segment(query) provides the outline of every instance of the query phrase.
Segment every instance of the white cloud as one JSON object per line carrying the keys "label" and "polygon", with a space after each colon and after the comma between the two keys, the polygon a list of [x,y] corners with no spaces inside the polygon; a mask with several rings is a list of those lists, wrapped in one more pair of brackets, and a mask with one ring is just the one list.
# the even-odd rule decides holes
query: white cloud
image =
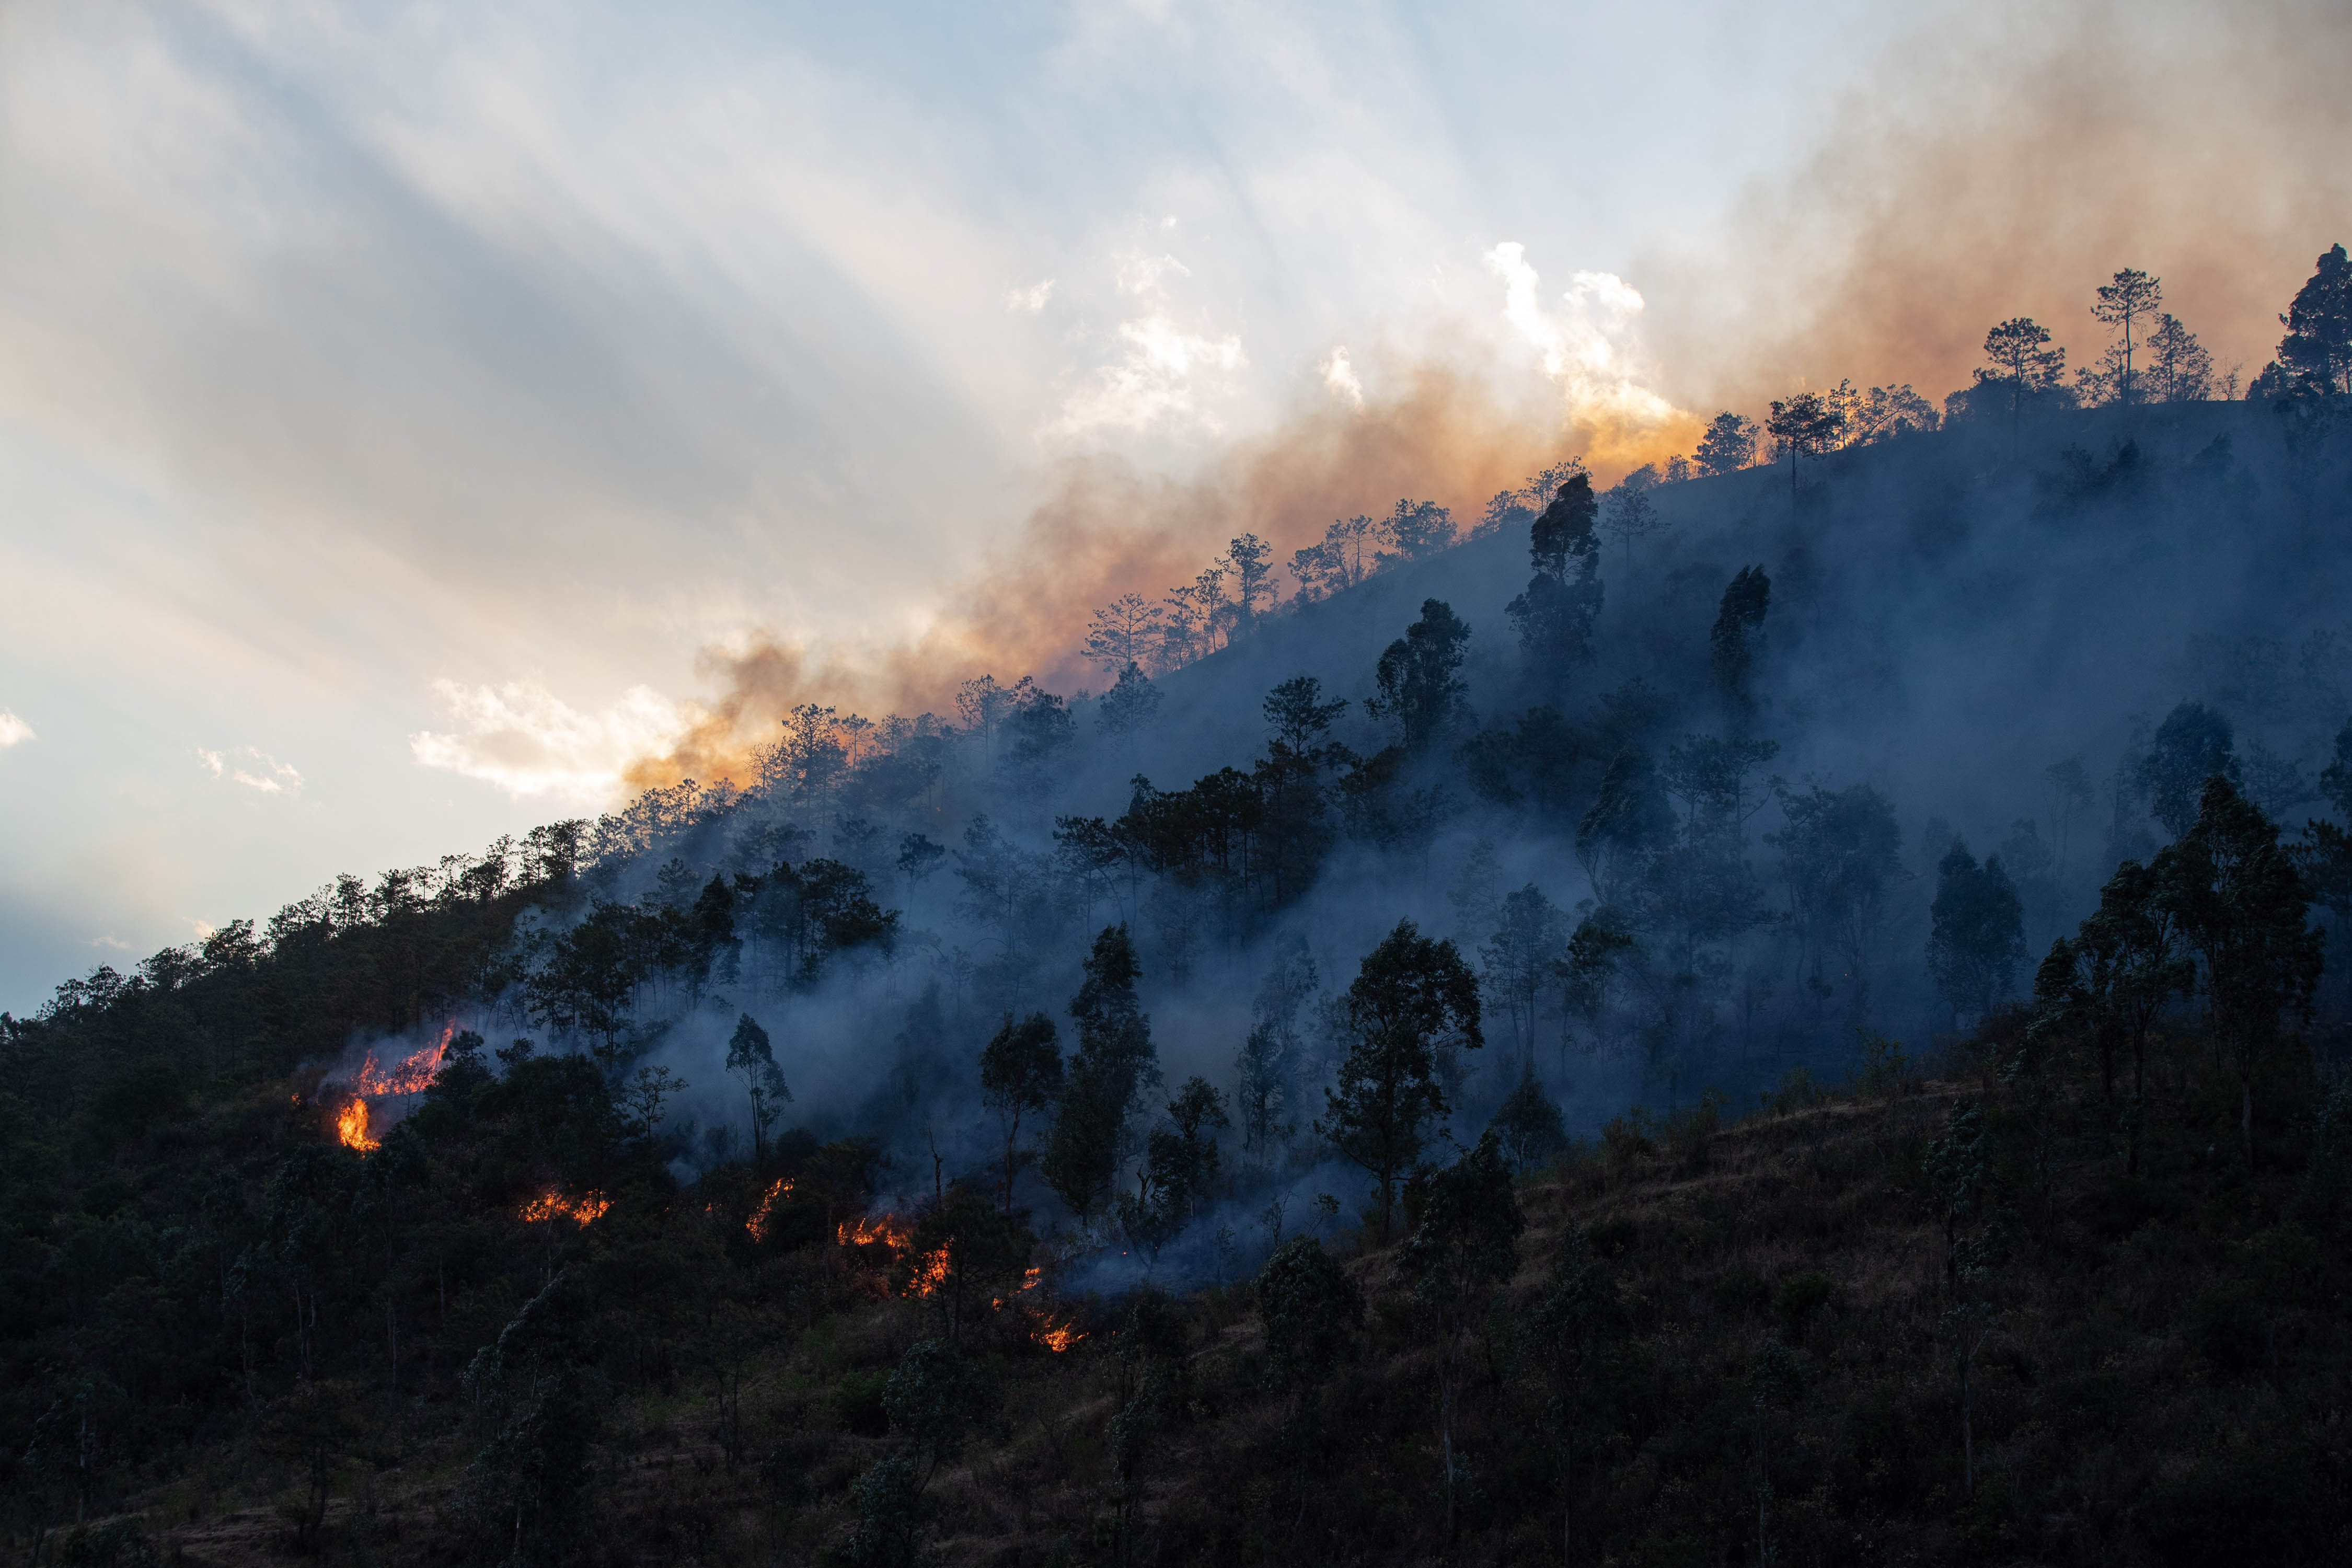
{"label": "white cloud", "polygon": [[[303,783],[302,775],[292,765],[284,763],[251,746],[215,751],[196,748],[194,752],[215,778],[225,778],[264,794],[299,794]],[[234,759],[244,759],[251,763],[251,767],[233,765]]]}
{"label": "white cloud", "polygon": [[94,937],[89,941],[89,946],[127,952],[131,950],[130,943],[110,934]]}
{"label": "white cloud", "polygon": [[[1164,316],[1154,315],[1121,322],[1117,335],[1125,347],[1120,361],[1097,368],[1093,383],[1072,395],[1047,433],[1070,436],[1105,429],[1140,430],[1163,421],[1195,422],[1213,432],[1222,427],[1214,416],[1202,410],[1195,385],[1196,373],[1234,372],[1248,363],[1238,335],[1215,338],[1185,333]],[[1224,383],[1211,381],[1210,389],[1221,393],[1230,389]]]}
{"label": "white cloud", "polygon": [[1040,313],[1051,298],[1055,286],[1055,279],[1048,278],[1028,288],[1007,289],[1004,295],[1005,308],[1009,312],[1033,314]]}
{"label": "white cloud", "polygon": [[418,763],[489,783],[512,797],[551,795],[593,804],[607,798],[621,785],[623,770],[630,761],[667,748],[688,723],[677,706],[643,685],[631,688],[600,714],[574,710],[533,679],[478,688],[444,679],[434,683],[433,690],[457,727],[453,732],[420,731],[410,736],[411,752]]}
{"label": "white cloud", "polygon": [[29,724],[10,710],[0,710],[0,749],[11,747],[20,742],[36,739],[36,733]]}
{"label": "white cloud", "polygon": [[1505,318],[1542,356],[1544,374],[1560,385],[1571,416],[1587,422],[1643,429],[1664,426],[1685,416],[1672,404],[1643,385],[1638,322],[1646,304],[1642,295],[1614,274],[1588,271],[1571,273],[1572,287],[1559,296],[1566,310],[1555,316],[1540,303],[1538,275],[1527,261],[1523,245],[1505,241],[1486,255],[1487,268],[1505,283]]}
{"label": "white cloud", "polygon": [[1360,410],[1364,405],[1364,393],[1360,379],[1351,363],[1348,349],[1342,344],[1318,367],[1325,385],[1334,397],[1348,400]]}

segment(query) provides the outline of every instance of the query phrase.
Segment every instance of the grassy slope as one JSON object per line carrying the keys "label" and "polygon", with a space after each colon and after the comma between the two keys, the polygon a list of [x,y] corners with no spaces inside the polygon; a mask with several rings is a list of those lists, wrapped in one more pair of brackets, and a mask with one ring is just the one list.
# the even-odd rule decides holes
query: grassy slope
{"label": "grassy slope", "polygon": [[[2019,1152],[2032,1143],[2020,1104],[1983,1079],[1907,1083],[1879,1096],[1755,1116],[1713,1134],[1687,1120],[1644,1150],[1624,1140],[1522,1184],[1528,1226],[1510,1297],[1469,1350],[1462,1563],[1558,1561],[1562,1496],[1541,1397],[1523,1373],[1517,1338],[1568,1226],[1584,1226],[1630,1314],[1586,1423],[1575,1503],[1582,1561],[1665,1563],[1755,1561],[1756,1415],[1744,1374],[1768,1335],[1797,1346],[1808,1386],[1768,1416],[1772,1548],[1780,1560],[1813,1563],[2339,1561],[2347,1549],[2352,1357],[2343,1247],[2304,1229],[2293,1133],[2275,1124],[2261,1173],[2250,1179],[2226,1157],[2227,1095],[2202,1083],[2199,1043],[2178,1041],[2146,1180],[2122,1177],[2095,1089],[2077,1083],[2059,1113],[2061,1171],[2045,1205]],[[1297,1455],[1263,1384],[1256,1321],[1246,1285],[1189,1297],[1181,1413],[1148,1448],[1136,1562],[1423,1562],[1444,1558],[1430,1352],[1388,1284],[1389,1255],[1367,1249],[1349,1263],[1372,1300],[1360,1356],[1325,1394],[1299,1493]],[[850,1530],[849,1481],[893,1440],[851,1431],[870,1377],[937,1322],[925,1304],[885,1298],[807,1314],[810,1253],[755,1268],[753,1288],[708,1330],[746,1347],[741,1457],[729,1463],[708,1374],[692,1367],[622,1387],[600,1455],[593,1561],[737,1563],[815,1561]],[[1119,1318],[1103,1309],[1082,1346],[1057,1358],[1024,1344],[1009,1314],[975,1331],[1004,1395],[998,1428],[939,1473],[926,1560],[965,1563],[1113,1561],[1111,1444]],[[1918,1153],[1966,1098],[1989,1105],[2014,1213],[1983,1292],[2000,1312],[1976,1378],[1977,1499],[1963,1499],[1956,1371],[1939,1325],[1949,1302]],[[391,1414],[376,1451],[393,1468],[349,1469],[326,1551],[361,1562],[439,1561],[465,1555],[455,1503],[471,1439],[449,1399]],[[196,1454],[187,1479],[141,1501],[190,1561],[228,1563],[278,1554],[286,1534],[267,1509],[234,1510],[269,1487],[268,1464],[232,1442]],[[1832,1281],[1826,1305],[1797,1317],[1786,1281],[1819,1270]]]}

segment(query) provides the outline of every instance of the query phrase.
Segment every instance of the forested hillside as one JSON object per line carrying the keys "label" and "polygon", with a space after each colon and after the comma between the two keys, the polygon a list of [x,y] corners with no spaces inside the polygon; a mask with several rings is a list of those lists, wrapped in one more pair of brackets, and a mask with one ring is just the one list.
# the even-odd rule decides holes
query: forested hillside
{"label": "forested hillside", "polygon": [[[1122,599],[1084,631],[1099,692],[975,676],[949,712],[870,718],[803,703],[730,779],[682,782],[432,867],[340,880],[278,913],[64,985],[36,1018],[0,1017],[0,1491],[25,1561],[934,1562],[1536,1561],[2338,1561],[2352,1543],[2345,1312],[2352,961],[2352,269],[2336,248],[2290,308],[2280,357],[2246,398],[2220,399],[2179,322],[2069,383],[2032,321],[1995,326],[1978,380],[1937,408],[1906,386],[1801,395],[1603,490],[1569,458],[1459,525],[1434,502],[1339,521],[1282,573],[1251,536],[1165,600]],[[2157,279],[2123,272],[2098,297],[2149,329]]]}

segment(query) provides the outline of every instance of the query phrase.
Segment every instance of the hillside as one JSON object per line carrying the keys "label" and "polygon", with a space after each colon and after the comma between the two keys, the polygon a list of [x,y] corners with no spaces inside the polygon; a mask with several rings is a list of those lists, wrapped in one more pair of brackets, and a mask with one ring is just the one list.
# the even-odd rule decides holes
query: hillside
{"label": "hillside", "polygon": [[975,678],[951,717],[793,711],[743,786],[688,784],[425,868],[341,879],[275,914],[65,984],[36,1018],[0,1017],[0,1521],[25,1561],[900,1562],[1968,1562],[2335,1561],[2346,1548],[2347,928],[2352,895],[2352,630],[2343,623],[2352,428],[2338,397],[2094,408],[1900,435],[1787,464],[1602,493],[1564,466],[1462,539],[1440,509],[1402,504],[1362,578],[1222,622],[1086,699]]}

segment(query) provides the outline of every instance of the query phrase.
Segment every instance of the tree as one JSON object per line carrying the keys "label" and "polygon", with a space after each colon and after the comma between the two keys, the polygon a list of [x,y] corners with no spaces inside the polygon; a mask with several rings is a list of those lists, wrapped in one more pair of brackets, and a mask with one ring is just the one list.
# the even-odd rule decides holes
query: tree
{"label": "tree", "polygon": [[1318,992],[1319,981],[1316,964],[1302,938],[1292,938],[1293,945],[1266,973],[1253,1003],[1253,1023],[1236,1059],[1236,1104],[1245,1152],[1264,1166],[1268,1162],[1275,1139],[1292,1131],[1283,1119],[1290,1106],[1293,1081],[1304,1043],[1298,1019],[1305,1005]]}
{"label": "tree", "polygon": [[1267,1383],[1289,1403],[1286,1424],[1299,1456],[1299,1521],[1303,1522],[1307,1503],[1307,1429],[1315,1397],[1349,1351],[1365,1309],[1361,1291],[1346,1271],[1313,1237],[1297,1236],[1276,1247],[1255,1277],[1254,1294],[1264,1333]]}
{"label": "tree", "polygon": [[1989,330],[1982,348],[1989,365],[1974,373],[1979,387],[1998,387],[2011,414],[2013,448],[2018,441],[2023,406],[2063,384],[2065,349],[2050,346],[2052,334],[2029,318],[2012,318]]}
{"label": "tree", "polygon": [[1006,1215],[1012,1214],[1013,1184],[1020,1160],[1018,1143],[1021,1121],[1024,1113],[1042,1110],[1053,1104],[1062,1088],[1063,1068],[1054,1020],[1040,1011],[1018,1021],[1007,1012],[1003,1026],[983,1049],[980,1073],[983,1100],[998,1115],[1004,1131],[1005,1147],[1002,1198]]}
{"label": "tree", "polygon": [[1098,731],[1120,741],[1149,729],[1155,721],[1162,696],[1154,683],[1145,675],[1139,663],[1130,662],[1121,668],[1112,688],[1099,700],[1096,721]]}
{"label": "tree", "polygon": [[1366,702],[1372,716],[1397,722],[1407,752],[1422,752],[1454,725],[1462,713],[1467,688],[1458,673],[1471,632],[1444,601],[1425,599],[1420,619],[1381,654],[1374,679],[1379,694]]}
{"label": "tree", "polygon": [[1153,1128],[1146,1139],[1145,1163],[1133,1196],[1121,1195],[1118,1204],[1121,1223],[1132,1239],[1154,1254],[1189,1223],[1202,1198],[1213,1186],[1223,1163],[1213,1129],[1231,1127],[1223,1095],[1203,1079],[1194,1075],[1166,1105],[1168,1124]]}
{"label": "tree", "polygon": [[1333,521],[1321,542],[1295,552],[1291,563],[1292,572],[1299,585],[1298,598],[1311,602],[1328,597],[1363,581],[1372,568],[1366,556],[1368,542],[1376,537],[1380,525],[1369,516],[1360,515],[1352,519]]}
{"label": "tree", "polygon": [[1503,899],[1500,921],[1489,941],[1478,950],[1489,991],[1503,1002],[1528,1072],[1533,1071],[1537,1006],[1541,992],[1550,981],[1554,963],[1562,951],[1568,933],[1565,917],[1533,882]]}
{"label": "tree", "polygon": [[1085,638],[1082,651],[1107,673],[1123,679],[1123,672],[1130,667],[1140,667],[1155,658],[1165,616],[1165,609],[1146,600],[1139,594],[1129,592],[1097,612]]}
{"label": "tree", "polygon": [[507,1540],[503,1561],[512,1565],[562,1562],[573,1555],[586,1521],[590,1447],[597,1434],[603,1382],[595,1373],[584,1290],[561,1270],[468,1364],[461,1380],[493,1436],[467,1468],[467,1488],[478,1519]]}
{"label": "tree", "polygon": [[1606,495],[1607,508],[1602,529],[1622,541],[1629,570],[1633,542],[1665,527],[1648,494],[1648,485],[1636,484],[1634,475],[1630,475]]}
{"label": "tree", "polygon": [[1754,665],[1763,647],[1763,627],[1769,604],[1769,580],[1761,565],[1741,568],[1726,589],[1720,602],[1718,615],[1710,634],[1710,650],[1717,684],[1726,704],[1736,716],[1745,718],[1754,707],[1749,682]]}
{"label": "tree", "polygon": [[1599,547],[1594,527],[1599,510],[1589,476],[1580,471],[1571,474],[1530,526],[1530,557],[1533,574],[1525,592],[1514,599],[1506,612],[1518,627],[1523,652],[1542,679],[1556,686],[1570,669],[1591,660],[1591,633],[1602,604],[1603,588],[1598,578]]}
{"label": "tree", "polygon": [[1709,423],[1693,452],[1698,467],[1710,476],[1722,476],[1744,469],[1754,462],[1759,430],[1754,423],[1728,410],[1718,413]]}
{"label": "tree", "polygon": [[1315,1127],[1346,1158],[1366,1171],[1378,1185],[1381,1241],[1389,1239],[1399,1178],[1420,1158],[1424,1126],[1449,1110],[1437,1076],[1437,1049],[1441,1039],[1472,1049],[1483,1045],[1476,980],[1452,941],[1433,942],[1406,919],[1366,956],[1341,1005],[1350,1043],[1333,1089],[1327,1090],[1327,1114]]}
{"label": "tree", "polygon": [[2159,315],[2157,326],[2145,342],[2149,367],[2147,373],[2152,400],[2165,403],[2200,401],[2210,395],[2212,372],[2211,357],[2177,317],[2168,313]]}
{"label": "tree", "polygon": [[1272,578],[1271,547],[1252,532],[1231,540],[1224,561],[1234,582],[1234,609],[1237,633],[1245,635],[1264,610],[1273,608],[1277,591]]}
{"label": "tree", "polygon": [[1439,1343],[1439,1432],[1447,1500],[1445,1537],[1449,1552],[1457,1536],[1456,1464],[1454,1436],[1455,1402],[1461,1379],[1463,1352],[1471,1330],[1485,1320],[1489,1307],[1517,1268],[1517,1241],[1526,1223],[1517,1202],[1510,1166],[1491,1130],[1452,1164],[1429,1173],[1418,1182],[1420,1221],[1399,1252],[1392,1279],[1410,1289],[1412,1306]]}
{"label": "tree", "polygon": [[1378,536],[1396,547],[1393,551],[1379,551],[1375,558],[1381,570],[1427,558],[1453,544],[1455,530],[1447,509],[1432,502],[1400,500],[1390,516],[1378,524]]}
{"label": "tree", "polygon": [[1344,698],[1323,703],[1319,679],[1303,674],[1280,683],[1268,693],[1262,705],[1262,712],[1276,743],[1301,754],[1313,749],[1328,731],[1330,724],[1349,704]]}
{"label": "tree", "polygon": [[360,1418],[362,1390],[342,1380],[301,1380],[268,1407],[262,1432],[267,1448],[299,1464],[305,1482],[303,1506],[295,1522],[297,1549],[305,1554],[317,1553],[336,1463],[362,1450],[366,1433]]}
{"label": "tree", "polygon": [[2286,370],[2309,378],[2321,393],[2352,394],[2352,261],[2340,243],[2317,258],[2315,274],[2298,292],[2288,312],[2279,319],[2289,330],[2277,347],[2278,363]]}
{"label": "tree", "polygon": [[2149,751],[2135,768],[2136,780],[2153,814],[2176,838],[2187,832],[2198,814],[2201,793],[2208,778],[2220,774],[2236,784],[2241,772],[2233,750],[2233,731],[2227,718],[2199,701],[2182,701],[2171,711],[2156,733]]}
{"label": "tree", "polygon": [[2092,312],[2095,319],[2116,331],[2118,339],[2109,353],[2110,365],[2104,373],[2093,373],[2116,403],[2129,405],[2143,401],[2135,364],[2136,335],[2162,301],[2160,279],[2140,270],[2127,268],[2116,272],[2110,284],[2098,287]]}
{"label": "tree", "polygon": [[2180,952],[2177,910],[2167,895],[2177,858],[2168,848],[2149,866],[2126,859],[2102,889],[2099,907],[2081,923],[2075,939],[2058,938],[2037,973],[2035,983],[2036,1026],[2067,1029],[2088,1037],[2099,1056],[2104,1095],[2112,1100],[2115,1050],[2119,1042],[2129,1040],[2134,1078],[2126,1121],[2130,1130],[2128,1170],[2138,1173],[2148,1031],[2174,996],[2192,994],[2195,964]]}
{"label": "tree", "polygon": [[1824,999],[1831,992],[1823,972],[1825,959],[1841,962],[1854,991],[1857,1015],[1865,1000],[1867,979],[1891,885],[1908,876],[1902,867],[1900,829],[1889,802],[1864,784],[1834,793],[1816,784],[1802,794],[1781,790],[1784,828],[1767,839],[1782,849],[1782,876],[1789,889],[1790,911],[1811,973],[1809,982]]}
{"label": "tree", "polygon": [[2163,868],[2164,893],[2187,943],[2199,956],[2210,1026],[2232,1060],[2241,1089],[2240,1122],[2243,1150],[2250,1169],[2254,1158],[2253,1088],[2258,1070],[2279,1039],[2283,1021],[2306,1022],[2324,959],[2325,931],[2306,925],[2307,890],[2301,870],[2277,838],[2277,827],[2221,773],[2206,780],[2193,825],[2170,851]]}
{"label": "tree", "polygon": [[883,1399],[892,1427],[922,1460],[915,1491],[919,1498],[942,1458],[950,1456],[973,1429],[986,1421],[994,1408],[993,1392],[983,1371],[946,1340],[920,1340],[908,1347],[889,1376]]}
{"label": "tree", "polygon": [[790,1102],[793,1096],[781,1071],[774,1060],[768,1034],[748,1013],[742,1014],[729,1041],[726,1070],[744,1082],[751,1103],[755,1165],[764,1163],[765,1133],[779,1113],[771,1108],[772,1101]]}
{"label": "tree", "polygon": [[1619,900],[1647,858],[1672,843],[1674,820],[1654,762],[1643,752],[1629,747],[1620,751],[1608,765],[1596,798],[1577,825],[1574,850],[1592,884],[1596,897],[1604,907]]}
{"label": "tree", "polygon": [[1523,1070],[1520,1080],[1498,1108],[1488,1130],[1496,1137],[1514,1171],[1534,1171],[1550,1160],[1568,1142],[1564,1119],[1534,1074],[1531,1061]]}
{"label": "tree", "polygon": [[784,734],[781,757],[793,799],[805,804],[822,796],[843,761],[843,749],[834,738],[835,708],[803,702],[794,707],[782,721]]}
{"label": "tree", "polygon": [[1804,1383],[1803,1367],[1793,1352],[1777,1338],[1767,1339],[1748,1368],[1746,1379],[1751,1394],[1757,1424],[1759,1528],[1759,1568],[1769,1562],[1768,1541],[1768,1509],[1772,1493],[1769,1480],[1768,1449],[1766,1441],[1768,1412],[1771,1405],[1792,1405],[1802,1393]]}
{"label": "tree", "polygon": [[1990,1263],[2000,1243],[1996,1226],[2000,1207],[1999,1141],[1986,1125],[1981,1106],[1963,1100],[1948,1109],[1944,1131],[1927,1144],[1922,1160],[1932,1211],[1942,1233],[1944,1272],[1948,1287],[1955,1290]]}
{"label": "tree", "polygon": [[1584,1409],[1611,1341],[1625,1326],[1614,1280],[1592,1257],[1587,1235],[1580,1226],[1565,1234],[1549,1287],[1528,1317],[1526,1342],[1545,1384],[1548,1417],[1560,1453],[1563,1563],[1574,1563],[1574,1456],[1577,1435],[1585,1424]]}
{"label": "tree", "polygon": [[1143,1093],[1161,1079],[1148,1018],[1141,1013],[1134,988],[1141,970],[1126,924],[1121,923],[1100,931],[1084,965],[1085,980],[1068,1007],[1078,1034],[1077,1048],[1067,1065],[1057,1118],[1040,1167],[1047,1182],[1076,1215],[1089,1215],[1109,1198],[1120,1162],[1129,1150],[1129,1124]]}
{"label": "tree", "polygon": [[2009,994],[2016,969],[2026,954],[2021,903],[1997,855],[1979,865],[1962,840],[1956,837],[1937,865],[1938,885],[1931,909],[1931,931],[1926,949],[1929,972],[1949,1007],[1955,1029],[1963,1018],[1980,1019]]}
{"label": "tree", "polygon": [[1832,447],[1845,423],[1843,416],[1819,395],[1804,392],[1787,401],[1773,401],[1766,427],[1790,456],[1791,466],[1791,496],[1796,494],[1798,458],[1802,456],[1819,457]]}

